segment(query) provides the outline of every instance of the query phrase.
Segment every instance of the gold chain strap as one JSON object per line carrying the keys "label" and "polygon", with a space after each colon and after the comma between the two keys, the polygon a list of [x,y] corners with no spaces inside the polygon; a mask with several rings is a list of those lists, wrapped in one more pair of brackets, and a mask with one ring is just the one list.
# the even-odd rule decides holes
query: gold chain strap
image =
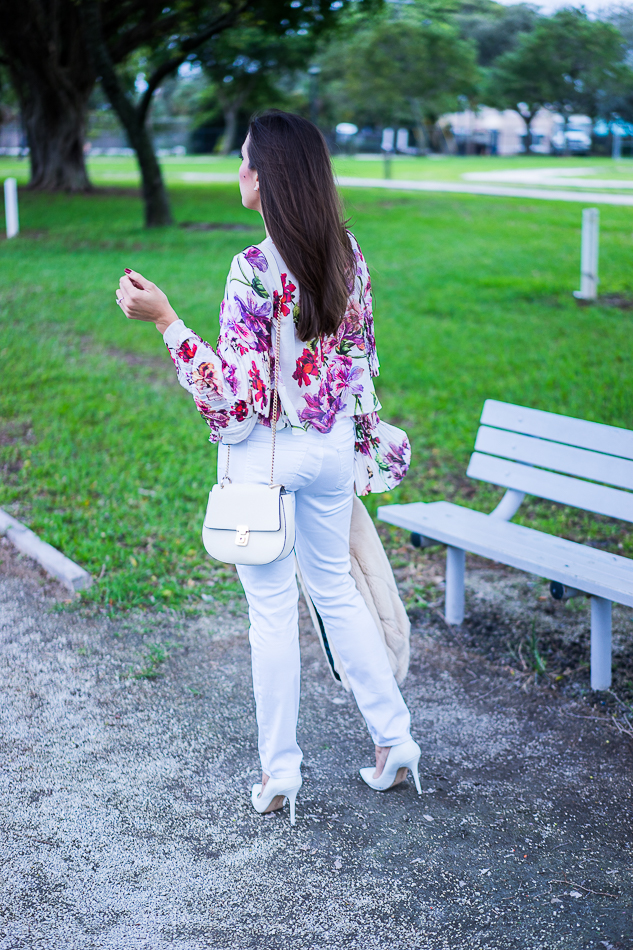
{"label": "gold chain strap", "polygon": [[[281,311],[282,297],[280,297],[277,312],[277,323],[275,327],[276,334],[275,349],[275,361],[274,384],[271,427],[272,431],[271,460],[271,465],[270,486],[272,489],[274,482],[274,470],[276,438],[278,399],[278,387],[281,331]],[[273,325],[275,314],[273,311]]]}
{"label": "gold chain strap", "polygon": [[[271,324],[271,329],[274,324],[274,319],[277,315],[276,337],[275,344],[275,361],[274,384],[272,407],[271,434],[271,466],[270,483],[269,487],[273,488],[274,482],[274,470],[276,438],[278,399],[278,380],[280,351],[281,323],[281,310],[282,298],[280,297],[277,312],[273,311],[273,320]],[[232,483],[229,476],[230,454],[230,443],[227,447],[226,467],[224,475],[221,481],[221,487],[225,481]]]}

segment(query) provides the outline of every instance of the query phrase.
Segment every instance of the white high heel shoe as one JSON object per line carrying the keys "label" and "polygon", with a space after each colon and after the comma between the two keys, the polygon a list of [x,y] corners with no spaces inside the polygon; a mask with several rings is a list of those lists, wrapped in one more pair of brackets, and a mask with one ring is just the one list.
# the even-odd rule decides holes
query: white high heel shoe
{"label": "white high heel shoe", "polygon": [[258,813],[263,814],[281,809],[288,798],[290,809],[290,824],[295,825],[295,804],[297,794],[302,784],[302,779],[300,774],[290,778],[280,779],[269,778],[263,789],[260,782],[252,786],[252,805]]}
{"label": "white high heel shoe", "polygon": [[403,781],[407,778],[407,771],[411,771],[419,795],[421,795],[421,788],[418,769],[418,765],[421,754],[420,746],[411,738],[404,743],[390,748],[382,773],[377,779],[372,778],[376,767],[369,767],[360,769],[360,774],[364,781],[374,790],[385,791]]}

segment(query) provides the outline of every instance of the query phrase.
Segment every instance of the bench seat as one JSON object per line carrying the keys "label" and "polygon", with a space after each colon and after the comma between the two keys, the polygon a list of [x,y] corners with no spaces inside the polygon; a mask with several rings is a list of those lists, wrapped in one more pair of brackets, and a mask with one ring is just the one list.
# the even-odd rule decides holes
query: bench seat
{"label": "bench seat", "polygon": [[551,595],[574,596],[577,591],[591,596],[591,688],[605,689],[611,686],[611,605],[613,601],[633,608],[633,560],[570,541],[510,522],[527,494],[633,524],[633,431],[626,429],[489,399],[484,404],[480,426],[466,475],[506,489],[506,493],[492,513],[486,514],[446,502],[380,506],[377,517],[386,522],[412,531],[414,544],[442,543],[447,546],[445,618],[449,624],[461,624],[464,617],[465,552],[468,551],[551,580]]}
{"label": "bench seat", "polygon": [[468,551],[602,598],[633,607],[633,560],[596,549],[457,505],[442,501],[430,503],[416,503],[378,507],[378,518],[437,542]]}

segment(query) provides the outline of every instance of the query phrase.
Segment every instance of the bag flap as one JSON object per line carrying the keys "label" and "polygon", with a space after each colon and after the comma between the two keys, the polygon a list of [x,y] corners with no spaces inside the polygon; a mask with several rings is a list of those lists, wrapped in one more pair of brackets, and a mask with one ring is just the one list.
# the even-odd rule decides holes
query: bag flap
{"label": "bag flap", "polygon": [[222,487],[217,483],[210,493],[204,524],[204,528],[236,531],[238,525],[245,526],[251,531],[279,531],[281,526],[280,502],[281,485],[270,486],[249,483],[245,484],[229,484]]}

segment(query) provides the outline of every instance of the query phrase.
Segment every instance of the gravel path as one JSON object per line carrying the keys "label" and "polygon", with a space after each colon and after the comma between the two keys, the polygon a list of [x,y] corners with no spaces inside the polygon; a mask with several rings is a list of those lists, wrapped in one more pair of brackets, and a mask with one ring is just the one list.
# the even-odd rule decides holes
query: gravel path
{"label": "gravel path", "polygon": [[421,799],[408,782],[386,794],[374,793],[361,783],[357,767],[371,763],[372,748],[354,704],[328,676],[319,648],[306,623],[302,641],[304,672],[300,733],[306,762],[296,828],[290,828],[287,810],[264,819],[253,812],[247,795],[258,773],[245,617],[240,607],[187,620],[177,615],[136,615],[114,620],[58,609],[57,601],[68,596],[5,544],[0,545],[0,675],[2,679],[0,839],[2,886],[0,950],[120,950],[201,950],[205,948],[355,948],[389,950],[633,948],[631,834],[631,745],[604,721],[587,709],[539,690],[518,690],[510,677],[463,648],[441,642],[422,621],[412,633],[412,668],[403,690],[415,717],[413,731],[423,748]]}

